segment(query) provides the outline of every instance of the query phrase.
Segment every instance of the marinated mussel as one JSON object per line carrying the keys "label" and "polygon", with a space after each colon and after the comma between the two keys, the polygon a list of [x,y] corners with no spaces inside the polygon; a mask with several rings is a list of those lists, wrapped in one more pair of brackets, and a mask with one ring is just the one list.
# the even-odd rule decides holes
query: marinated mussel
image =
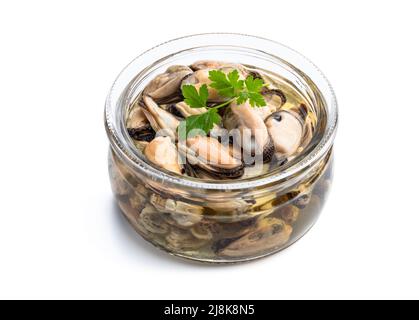
{"label": "marinated mussel", "polygon": [[206,137],[198,135],[179,143],[179,150],[188,162],[188,165],[203,171],[214,178],[229,179],[240,178],[244,173],[244,167],[241,161],[231,156],[229,149],[220,143],[217,139],[210,137]]}
{"label": "marinated mussel", "polygon": [[234,257],[247,256],[251,256],[259,253],[260,254],[267,252],[286,243],[288,240],[292,232],[292,227],[284,222],[283,220],[276,218],[268,218],[261,219],[255,228],[245,235],[237,238],[238,239],[226,239],[220,244],[218,244],[218,253],[222,256]]}
{"label": "marinated mussel", "polygon": [[143,93],[144,95],[148,95],[158,103],[166,103],[180,101],[182,100],[182,97],[180,89],[180,85],[183,79],[193,72],[189,67],[180,65],[176,65],[168,68],[165,73],[159,75],[150,82],[144,90]]}
{"label": "marinated mussel", "polygon": [[298,117],[291,113],[287,111],[280,111],[272,114],[265,122],[274,145],[276,153],[280,156],[289,156],[295,153],[300,145],[301,140],[303,135],[303,125],[301,121]]}
{"label": "marinated mussel", "polygon": [[128,133],[134,140],[138,141],[149,142],[154,139],[156,134],[154,130],[150,124],[146,116],[145,117],[144,108],[138,103],[133,106],[128,116],[127,122],[126,124]]}
{"label": "marinated mussel", "polygon": [[177,139],[176,135],[177,129],[180,123],[179,119],[177,119],[174,115],[163,109],[149,96],[143,96],[144,106],[142,110],[149,122],[151,126],[159,135],[168,136],[174,141]]}
{"label": "marinated mussel", "polygon": [[174,145],[169,137],[158,137],[153,140],[145,147],[144,154],[148,160],[159,167],[178,174],[182,174],[183,170],[178,157],[178,153],[175,145]]}
{"label": "marinated mussel", "polygon": [[274,146],[270,137],[266,126],[262,118],[256,108],[251,107],[249,103],[238,105],[234,101],[225,112],[223,122],[226,129],[231,130],[234,141],[242,148],[245,156],[250,157],[262,157],[264,162],[268,162],[271,160],[274,153]]}

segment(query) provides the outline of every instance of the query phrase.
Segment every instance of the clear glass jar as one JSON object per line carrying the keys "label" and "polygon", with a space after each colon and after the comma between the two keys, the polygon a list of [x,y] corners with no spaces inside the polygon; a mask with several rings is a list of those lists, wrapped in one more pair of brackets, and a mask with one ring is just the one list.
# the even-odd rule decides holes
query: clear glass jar
{"label": "clear glass jar", "polygon": [[[332,88],[321,72],[308,60],[300,54],[285,46],[263,38],[236,34],[202,34],[180,38],[164,43],[145,52],[129,64],[117,78],[106,101],[106,127],[110,143],[109,166],[112,188],[122,212],[138,233],[151,243],[169,253],[181,257],[206,262],[226,263],[252,260],[269,255],[287,247],[304,235],[313,225],[320,213],[331,185],[332,175],[332,149],[337,123],[337,104]],[[204,181],[189,177],[178,176],[163,172],[148,164],[132,143],[125,127],[127,108],[150,80],[170,66],[176,64],[187,65],[195,61],[205,59],[237,62],[269,70],[284,77],[312,105],[317,117],[315,132],[310,144],[294,159],[284,167],[259,177],[232,181]]]}

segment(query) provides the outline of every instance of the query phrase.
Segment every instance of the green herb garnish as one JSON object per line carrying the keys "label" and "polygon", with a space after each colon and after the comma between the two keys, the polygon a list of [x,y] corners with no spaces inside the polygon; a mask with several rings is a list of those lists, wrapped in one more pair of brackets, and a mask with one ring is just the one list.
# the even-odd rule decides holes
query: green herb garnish
{"label": "green herb garnish", "polygon": [[222,119],[220,115],[218,113],[218,109],[209,109],[207,112],[200,115],[195,115],[191,116],[186,119],[186,132],[187,134],[191,131],[195,129],[199,129],[206,134],[212,130],[214,126],[220,124]]}
{"label": "green herb garnish", "polygon": [[251,76],[249,76],[245,81],[246,90],[241,91],[237,99],[237,103],[240,104],[245,103],[248,99],[250,104],[253,107],[258,106],[256,107],[261,107],[266,106],[266,102],[263,97],[260,93],[261,90],[264,85],[262,79],[255,79]]}
{"label": "green herb garnish", "polygon": [[235,101],[238,104],[244,104],[247,100],[252,107],[261,107],[266,106],[266,101],[260,92],[264,86],[263,79],[255,79],[250,75],[244,80],[240,80],[239,72],[234,70],[227,74],[219,70],[211,70],[209,73],[209,79],[212,81],[210,87],[217,90],[218,94],[228,99],[227,101],[218,105],[208,108],[207,103],[209,94],[207,84],[200,86],[199,91],[192,85],[182,85],[182,93],[185,101],[191,108],[207,108],[208,112],[198,115],[194,115],[187,118],[181,123],[181,127],[186,130],[186,137],[193,130],[198,129],[197,134],[202,133],[207,134],[213,129],[214,125],[220,124],[222,119],[218,112],[219,109],[226,106]]}
{"label": "green herb garnish", "polygon": [[209,86],[217,90],[220,95],[229,98],[236,97],[244,87],[244,81],[239,79],[239,74],[237,70],[234,70],[227,75],[223,72],[219,70],[213,70],[209,72],[209,78],[212,82]]}
{"label": "green herb garnish", "polygon": [[206,108],[207,106],[208,94],[209,96],[207,85],[203,84],[200,88],[198,93],[197,89],[192,85],[183,85],[182,88],[182,94],[184,98],[185,103],[187,103],[190,107],[195,108]]}

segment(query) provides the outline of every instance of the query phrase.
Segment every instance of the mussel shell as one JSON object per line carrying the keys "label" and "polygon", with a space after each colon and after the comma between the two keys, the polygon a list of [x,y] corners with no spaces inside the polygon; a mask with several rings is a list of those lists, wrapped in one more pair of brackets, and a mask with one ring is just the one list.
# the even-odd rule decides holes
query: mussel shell
{"label": "mussel shell", "polygon": [[198,214],[194,213],[195,214],[188,214],[176,212],[172,212],[174,213],[171,213],[171,217],[179,226],[184,227],[189,227],[193,226],[198,223],[202,220],[202,216]]}
{"label": "mussel shell", "polygon": [[235,238],[240,237],[246,234],[252,230],[256,226],[258,218],[256,217],[250,217],[252,218],[247,218],[243,220],[235,221],[234,219],[230,219],[230,221],[223,223],[218,223],[218,234],[224,238]]}
{"label": "mussel shell", "polygon": [[203,165],[198,166],[198,170],[199,169],[204,171],[211,176],[216,179],[236,179],[242,177],[244,174],[244,166],[243,164],[233,169],[235,170],[223,168],[219,166],[203,164]]}
{"label": "mussel shell", "polygon": [[[241,155],[240,159],[243,161],[244,167],[247,167],[255,165],[256,161],[262,160],[263,163],[267,163],[271,162],[275,154],[275,147],[271,138],[269,137],[264,147],[263,146],[263,151],[261,155],[257,155],[254,147],[252,147],[250,152],[246,151],[242,148],[241,151]],[[251,142],[251,144],[254,144],[253,138]],[[237,139],[235,140],[233,137],[233,141],[237,141]],[[240,145],[242,145],[242,142],[239,142]]]}
{"label": "mussel shell", "polygon": [[201,60],[194,62],[192,65],[188,66],[194,71],[206,69],[216,69],[221,67],[224,63],[220,61],[212,60]]}
{"label": "mussel shell", "polygon": [[265,146],[263,152],[263,162],[266,163],[270,162],[272,159],[275,153],[275,147],[273,143],[272,139],[269,139],[268,145],[267,143]]}
{"label": "mussel shell", "polygon": [[153,129],[150,124],[146,124],[146,125],[140,128],[128,128],[127,130],[130,137],[138,141],[143,141],[150,142],[155,138],[156,134],[156,133]]}
{"label": "mussel shell", "polygon": [[299,216],[300,212],[299,208],[293,205],[286,205],[278,210],[277,214],[288,224],[294,224],[297,220]]}
{"label": "mussel shell", "polygon": [[158,234],[163,235],[169,233],[169,225],[164,222],[160,213],[155,210],[152,206],[146,206],[141,212],[136,222],[149,232],[153,234]]}
{"label": "mussel shell", "polygon": [[204,163],[197,165],[193,165],[188,162],[185,166],[185,171],[187,175],[197,178],[210,180],[214,179],[218,180],[223,179],[237,179],[243,176],[245,167],[243,164],[239,167],[235,168],[234,170],[228,169],[223,168]]}
{"label": "mussel shell", "polygon": [[201,223],[194,225],[190,230],[193,236],[198,239],[201,240],[212,240],[213,238],[213,234],[214,224],[209,222],[201,222]]}
{"label": "mussel shell", "polygon": [[136,100],[130,109],[127,119],[126,125],[129,136],[133,139],[138,141],[142,141],[149,142],[154,139],[156,133],[153,129],[144,113],[144,105],[142,100]]}
{"label": "mussel shell", "polygon": [[182,101],[184,99],[180,90],[178,90],[173,94],[164,98],[158,99],[156,99],[156,102],[160,104],[174,104]]}
{"label": "mussel shell", "polygon": [[265,100],[267,100],[268,105],[275,103],[276,112],[277,111],[278,111],[280,107],[284,105],[287,101],[287,99],[285,95],[282,90],[278,89],[270,89],[265,87],[262,89],[262,93],[265,97]]}
{"label": "mussel shell", "polygon": [[255,79],[262,79],[263,81],[263,78],[261,74],[255,70],[247,70],[247,74],[248,76],[252,76],[254,80]]}
{"label": "mussel shell", "polygon": [[301,195],[296,199],[295,199],[293,203],[295,204],[295,206],[301,209],[305,208],[309,203],[311,199],[311,193],[306,193]]}
{"label": "mussel shell", "polygon": [[170,232],[165,238],[167,246],[169,250],[182,251],[196,250],[204,246],[208,243],[208,240],[198,239],[195,237],[187,230],[172,227]]}
{"label": "mussel shell", "polygon": [[262,254],[275,248],[283,245],[288,241],[292,231],[292,227],[284,222],[282,219],[267,217],[260,221],[252,231],[241,237],[230,239],[224,239],[222,244],[218,249],[218,255],[223,256],[233,257],[252,256]]}
{"label": "mussel shell", "polygon": [[299,116],[302,122],[304,123],[308,115],[309,111],[307,105],[303,103],[302,103],[297,107],[299,108],[293,108],[289,110],[292,111],[296,112]]}
{"label": "mussel shell", "polygon": [[164,106],[160,106],[164,109],[169,112],[176,117],[180,118],[184,118],[184,117],[181,113],[176,106],[176,103],[172,103]]}
{"label": "mussel shell", "polygon": [[176,117],[180,119],[188,118],[189,116],[198,115],[205,113],[208,111],[206,108],[193,108],[188,105],[184,101],[175,104],[171,104],[164,106],[160,106],[162,107]]}
{"label": "mussel shell", "polygon": [[203,218],[203,207],[178,200],[177,201],[170,199],[164,198],[157,194],[153,194],[150,199],[150,203],[161,213],[165,213],[169,214],[170,220],[174,222],[181,227],[190,227],[200,222]]}

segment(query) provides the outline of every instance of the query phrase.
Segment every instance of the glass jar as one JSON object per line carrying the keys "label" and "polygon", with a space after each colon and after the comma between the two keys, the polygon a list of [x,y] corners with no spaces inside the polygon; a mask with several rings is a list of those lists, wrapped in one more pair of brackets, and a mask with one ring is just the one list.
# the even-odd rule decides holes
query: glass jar
{"label": "glass jar", "polygon": [[[247,261],[269,255],[287,247],[304,235],[314,224],[320,213],[331,185],[332,175],[332,149],[337,123],[337,104],[332,88],[321,72],[308,60],[300,54],[285,46],[263,38],[236,34],[200,34],[177,39],[164,43],[145,52],[129,64],[117,78],[106,101],[106,128],[110,142],[109,167],[112,189],[121,211],[139,234],[151,243],[169,253],[181,257],[206,262],[225,263]],[[311,104],[317,118],[316,127],[310,143],[298,156],[281,168],[255,178],[227,181],[207,181],[163,172],[148,164],[132,143],[125,127],[127,108],[150,80],[165,70],[169,65],[180,64],[187,65],[195,61],[204,59],[237,62],[262,68],[280,75]]]}

